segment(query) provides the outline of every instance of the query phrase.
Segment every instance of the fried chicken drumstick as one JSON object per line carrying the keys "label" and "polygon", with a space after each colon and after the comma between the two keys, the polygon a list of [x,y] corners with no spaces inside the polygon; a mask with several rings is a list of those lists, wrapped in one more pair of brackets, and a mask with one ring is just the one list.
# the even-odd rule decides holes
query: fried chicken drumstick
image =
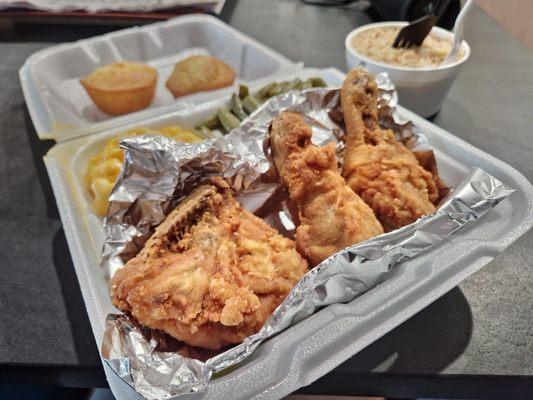
{"label": "fried chicken drumstick", "polygon": [[241,343],[245,337],[258,331],[296,283],[307,271],[307,264],[295,249],[293,241],[283,237],[275,230],[239,205],[223,181],[198,187],[160,224],[139,254],[115,274],[111,281],[111,297],[115,306],[133,316],[144,326],[164,331],[187,344],[215,350],[230,344]]}
{"label": "fried chicken drumstick", "polygon": [[439,199],[439,189],[442,185],[438,177],[424,169],[412,152],[396,139],[392,131],[381,129],[378,124],[377,113],[377,85],[372,75],[362,69],[354,69],[348,73],[341,89],[341,102],[346,128],[346,144],[343,175],[349,185],[372,209],[386,231],[390,231],[412,223],[420,217],[435,211],[435,205]]}
{"label": "fried chicken drumstick", "polygon": [[311,143],[312,131],[300,115],[292,112],[284,112],[272,122],[271,145],[274,162],[282,181],[288,189],[290,199],[297,208],[300,223],[296,231],[296,249],[314,266],[329,256],[342,249],[383,233],[383,229],[371,210],[347,185],[337,169],[337,163],[333,144],[320,148]]}

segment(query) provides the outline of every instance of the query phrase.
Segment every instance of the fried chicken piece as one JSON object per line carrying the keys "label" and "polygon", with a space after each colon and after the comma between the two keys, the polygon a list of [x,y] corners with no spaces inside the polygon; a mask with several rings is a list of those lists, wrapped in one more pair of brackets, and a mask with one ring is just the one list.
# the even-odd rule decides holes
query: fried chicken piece
{"label": "fried chicken piece", "polygon": [[373,76],[361,69],[354,69],[348,73],[341,89],[341,101],[346,129],[346,144],[343,175],[349,185],[373,210],[387,232],[412,223],[422,216],[433,212],[440,197],[439,192],[444,186],[437,176],[424,169],[412,152],[396,139],[393,131],[381,129],[378,124],[377,113],[377,102],[378,88]]}
{"label": "fried chicken piece", "polygon": [[272,121],[271,144],[274,161],[282,181],[288,190],[290,199],[296,206],[300,223],[296,231],[296,248],[313,266],[342,249],[383,233],[383,229],[371,210],[347,185],[337,169],[337,163],[333,144],[320,148],[311,143],[312,131],[300,115],[292,112],[284,112]]}
{"label": "fried chicken piece", "polygon": [[293,241],[283,237],[263,221],[241,207],[221,180],[216,183],[199,186],[159,225],[140,253],[115,274],[111,281],[111,295],[114,305],[123,311],[131,313],[143,326],[161,330],[190,345],[211,349],[219,349],[227,345],[239,343],[246,337],[258,331],[300,278],[307,272],[307,264],[295,249]]}

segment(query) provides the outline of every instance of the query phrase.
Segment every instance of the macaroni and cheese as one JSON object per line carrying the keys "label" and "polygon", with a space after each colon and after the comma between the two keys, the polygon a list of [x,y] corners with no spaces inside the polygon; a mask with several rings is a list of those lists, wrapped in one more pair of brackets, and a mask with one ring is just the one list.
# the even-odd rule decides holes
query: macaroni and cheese
{"label": "macaroni and cheese", "polygon": [[108,198],[121,171],[124,158],[124,151],[119,147],[119,143],[122,138],[150,134],[164,136],[175,140],[190,143],[201,142],[201,138],[192,132],[184,130],[177,126],[170,126],[158,129],[152,129],[140,128],[131,130],[118,135],[119,136],[109,140],[102,151],[89,160],[85,175],[85,183],[93,199],[93,209],[97,215],[102,216],[106,213],[108,206]]}

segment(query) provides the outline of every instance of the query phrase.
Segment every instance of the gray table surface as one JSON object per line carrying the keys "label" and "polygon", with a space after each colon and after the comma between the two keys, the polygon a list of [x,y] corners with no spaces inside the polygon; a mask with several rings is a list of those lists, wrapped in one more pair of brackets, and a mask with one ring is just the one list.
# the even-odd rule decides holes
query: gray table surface
{"label": "gray table surface", "polygon": [[[53,43],[75,40],[109,31],[110,27],[15,27],[0,22],[0,261],[0,375],[13,380],[17,373],[40,372],[42,368],[70,370],[73,375],[45,375],[61,384],[81,386],[101,383],[101,371],[83,381],[73,372],[99,370],[99,359],[83,304],[48,180],[41,157],[52,144],[37,139],[27,112],[16,72],[30,54]],[[362,377],[380,378],[375,385],[383,385],[387,379],[471,377],[470,383],[482,385],[487,382],[478,378],[518,377],[531,386],[533,380],[533,233],[529,232],[483,269],[415,316],[337,368],[307,390],[320,394],[320,385],[337,385],[335,380]],[[533,54],[475,6],[467,20],[466,38],[472,48],[472,56],[455,83],[434,123],[513,166],[533,182]],[[342,9],[308,6],[294,0],[267,1],[257,0],[240,0],[230,16],[230,24],[292,59],[302,61],[308,66],[345,68],[343,43],[345,35],[354,27],[372,21],[359,5]],[[389,391],[383,394],[377,386],[373,394],[395,395]],[[398,385],[397,393],[407,393]]]}

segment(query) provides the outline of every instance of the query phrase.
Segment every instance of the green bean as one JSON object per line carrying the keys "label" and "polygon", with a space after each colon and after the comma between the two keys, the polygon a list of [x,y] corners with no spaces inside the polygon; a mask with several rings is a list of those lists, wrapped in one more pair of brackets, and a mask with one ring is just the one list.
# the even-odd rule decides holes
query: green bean
{"label": "green bean", "polygon": [[239,97],[241,100],[245,98],[245,97],[249,95],[249,90],[247,86],[245,85],[240,84],[239,87]]}
{"label": "green bean", "polygon": [[243,99],[242,104],[244,109],[249,115],[259,107],[260,103],[257,99],[251,96],[247,96]]}
{"label": "green bean", "polygon": [[193,130],[197,133],[203,138],[209,138],[213,136],[212,131],[204,125],[197,127]]}
{"label": "green bean", "polygon": [[249,88],[245,85],[240,84],[238,94],[233,94],[231,98],[231,111],[226,108],[219,109],[216,114],[201,123],[195,128],[200,134],[210,136],[212,135],[211,130],[222,128],[226,133],[239,126],[241,121],[257,109],[262,102],[269,98],[291,90],[301,90],[316,87],[327,87],[326,81],[319,77],[312,77],[304,81],[297,78],[291,81],[273,82],[262,87],[255,96],[250,95]]}
{"label": "green bean", "polygon": [[197,125],[197,128],[204,126],[208,128],[209,129],[214,129],[220,126],[220,122],[218,116],[215,114],[213,115],[204,121]]}
{"label": "green bean", "polygon": [[313,87],[327,87],[327,84],[322,78],[318,77],[312,77],[308,79],[311,83]]}
{"label": "green bean", "polygon": [[241,121],[247,117],[247,113],[243,110],[243,105],[240,98],[235,94],[233,94],[231,98],[231,110],[236,117]]}
{"label": "green bean", "polygon": [[305,81],[304,81],[302,85],[302,90],[311,88],[313,87],[312,83],[309,79]]}
{"label": "green bean", "polygon": [[217,112],[217,116],[225,132],[228,133],[233,129],[239,126],[240,122],[238,118],[233,115],[228,109],[224,108],[220,108]]}
{"label": "green bean", "polygon": [[291,81],[290,80],[287,90],[301,90],[303,85],[303,82],[299,79],[298,78]]}
{"label": "green bean", "polygon": [[268,92],[268,96],[269,98],[280,94],[285,92],[289,86],[289,82],[279,82],[281,83],[276,83]]}
{"label": "green bean", "polygon": [[263,87],[257,92],[256,97],[260,99],[264,99],[268,98],[268,94],[271,88],[273,87],[277,84],[274,82],[269,84],[268,84]]}

